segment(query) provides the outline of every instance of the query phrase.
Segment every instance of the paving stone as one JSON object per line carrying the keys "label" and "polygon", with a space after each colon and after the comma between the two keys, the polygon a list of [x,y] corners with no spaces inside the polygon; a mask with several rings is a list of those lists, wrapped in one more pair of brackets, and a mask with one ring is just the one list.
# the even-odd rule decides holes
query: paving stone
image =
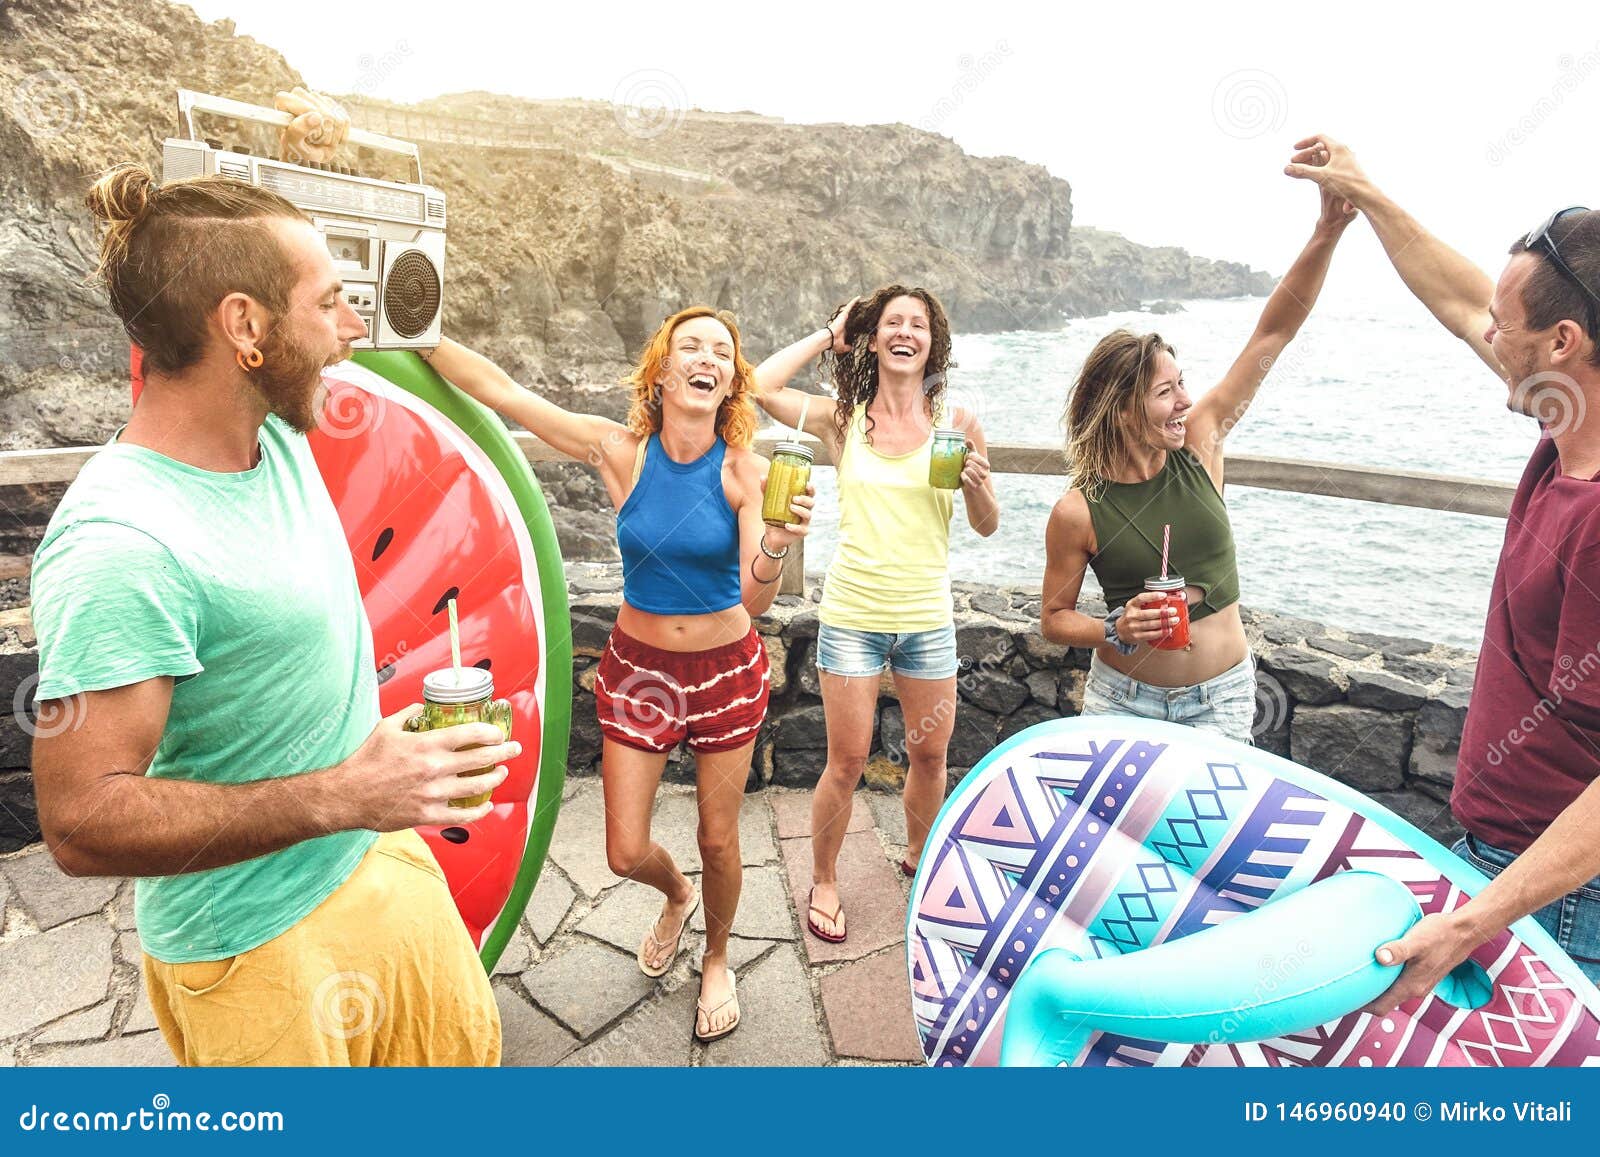
{"label": "paving stone", "polygon": [[528,969],[532,961],[532,936],[525,923],[519,923],[494,966],[493,976],[518,974]]}
{"label": "paving stone", "polygon": [[859,959],[903,940],[906,911],[906,896],[899,884],[899,871],[887,861],[874,831],[848,833],[841,850],[837,869],[848,937],[838,945],[821,940],[805,928],[812,869],[811,841],[807,839],[784,840],[783,851],[790,887],[790,896],[802,929],[801,938],[810,964]]}
{"label": "paving stone", "polygon": [[903,847],[907,842],[907,835],[904,805],[900,796],[874,792],[869,795],[868,801],[876,826],[892,843]]}
{"label": "paving stone", "polygon": [[821,1000],[837,1056],[880,1061],[921,1062],[923,1057],[908,998],[909,986],[903,952],[889,951],[855,962],[820,979]]}
{"label": "paving stone", "polygon": [[110,1041],[33,1051],[28,1062],[32,1066],[113,1067],[176,1067],[176,1061],[160,1033],[143,1033],[138,1035],[118,1037]]}
{"label": "paving stone", "polygon": [[747,866],[769,863],[777,859],[778,854],[774,833],[774,819],[768,797],[770,793],[765,791],[747,796],[742,804],[739,823],[741,856],[742,862]]}
{"label": "paving stone", "polygon": [[[728,964],[736,973],[769,950],[776,941],[752,939],[739,936],[730,935],[728,949]],[[700,948],[689,954],[690,971],[697,976],[702,972],[702,956]]]}
{"label": "paving stone", "polygon": [[120,931],[132,931],[136,928],[135,911],[134,881],[128,880],[123,882],[117,894],[114,905],[114,926]]}
{"label": "paving stone", "polygon": [[98,1006],[73,1015],[47,1029],[32,1040],[34,1044],[71,1043],[82,1041],[99,1041],[109,1033],[116,1006],[116,1001],[108,1000]]}
{"label": "paving stone", "polygon": [[525,913],[525,922],[540,945],[547,945],[570,909],[577,893],[567,880],[547,867],[541,874]]}
{"label": "paving stone", "polygon": [[822,1028],[818,1025],[808,978],[798,952],[791,946],[781,946],[745,975],[737,975],[737,988],[741,1013],[740,1027],[728,1037],[705,1046],[704,1064],[708,1066],[820,1066],[829,1063]]}
{"label": "paving stone", "polygon": [[636,955],[645,933],[659,918],[664,901],[661,893],[650,887],[634,882],[608,893],[597,907],[576,926],[576,930],[603,941],[632,956]]}
{"label": "paving stone", "polygon": [[580,941],[560,954],[542,962],[522,975],[522,981],[537,1005],[586,1040],[654,990],[654,982],[639,971],[634,957],[589,941]]}
{"label": "paving stone", "polygon": [[131,1014],[121,1030],[123,1036],[154,1030],[159,1027],[141,979],[134,995],[134,1006]]}
{"label": "paving stone", "polygon": [[502,1067],[553,1066],[578,1048],[579,1042],[553,1018],[535,1008],[510,985],[500,984],[494,987],[502,1025]]}
{"label": "paving stone", "polygon": [[128,931],[117,934],[117,947],[120,958],[126,963],[141,966],[143,957],[142,943],[136,931]]}
{"label": "paving stone", "polygon": [[[772,808],[777,824],[777,833],[780,840],[811,836],[811,791],[775,789],[770,791]],[[866,793],[856,792],[853,796],[851,816],[846,830],[850,832],[867,830],[872,827],[872,815],[864,797]]]}
{"label": "paving stone", "polygon": [[[744,869],[740,900],[730,935],[737,935],[752,939],[793,940],[796,934],[783,877],[777,865]],[[705,928],[705,911],[703,903],[691,921],[691,928],[702,933]]]}
{"label": "paving stone", "polygon": [[87,919],[0,945],[0,1040],[105,1000],[111,977],[112,931],[103,920]]}
{"label": "paving stone", "polygon": [[622,880],[610,871],[606,855],[603,793],[599,781],[592,781],[563,805],[550,850],[550,856],[574,885],[587,897],[593,898]]}
{"label": "paving stone", "polygon": [[648,1001],[609,1032],[566,1058],[563,1066],[686,1066],[690,1064],[698,983],[688,983]]}
{"label": "paving stone", "polygon": [[6,861],[0,867],[9,878],[18,899],[40,930],[47,930],[101,909],[111,900],[121,883],[120,879],[100,877],[69,877],[62,872],[48,852],[42,846],[36,850]]}
{"label": "paving stone", "polygon": [[0,1067],[16,1067],[15,1049],[15,1045],[0,1045]]}
{"label": "paving stone", "polygon": [[692,791],[662,790],[658,795],[652,815],[651,835],[673,858],[681,871],[687,874],[698,873],[702,867],[697,837],[698,815],[696,798]]}

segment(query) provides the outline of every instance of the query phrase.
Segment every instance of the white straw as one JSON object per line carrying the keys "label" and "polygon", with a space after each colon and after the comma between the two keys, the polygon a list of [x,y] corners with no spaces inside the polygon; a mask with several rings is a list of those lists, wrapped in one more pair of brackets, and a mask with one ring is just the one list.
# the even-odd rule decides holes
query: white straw
{"label": "white straw", "polygon": [[448,603],[448,609],[452,657],[456,684],[460,685],[461,665],[459,627],[456,600],[451,598]]}

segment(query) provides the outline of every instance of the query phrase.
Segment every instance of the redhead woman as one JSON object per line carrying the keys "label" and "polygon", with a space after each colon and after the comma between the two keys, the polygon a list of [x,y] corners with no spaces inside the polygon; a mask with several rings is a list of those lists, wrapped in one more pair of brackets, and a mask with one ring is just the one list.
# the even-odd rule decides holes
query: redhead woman
{"label": "redhead woman", "polygon": [[[1251,743],[1255,704],[1255,669],[1238,609],[1239,589],[1233,534],[1223,495],[1225,440],[1245,414],[1274,362],[1297,334],[1320,293],[1334,250],[1354,212],[1341,198],[1324,195],[1312,237],[1269,298],[1255,330],[1220,383],[1194,401],[1173,350],[1159,335],[1117,330],[1100,341],[1087,358],[1070,395],[1066,415],[1071,489],[1056,503],[1047,524],[1041,631],[1049,641],[1094,649],[1083,705],[1084,714],[1128,714],[1179,722]],[[1083,576],[1093,569],[1110,611],[1103,620],[1077,610]],[[1146,589],[1146,578],[1161,575],[1164,550],[1170,571],[1183,577],[1181,588],[1168,593]]]}
{"label": "redhead woman", "polygon": [[490,361],[448,339],[430,357],[434,368],[473,397],[522,425],[564,454],[596,465],[617,512],[618,542],[623,561],[623,601],[594,683],[603,744],[602,764],[608,860],[613,872],[661,891],[664,907],[638,949],[638,964],[647,976],[660,977],[671,967],[701,895],[665,849],[651,838],[651,813],[668,754],[683,742],[695,757],[706,940],[694,1035],[703,1042],[725,1037],[740,1023],[736,978],[727,965],[727,944],[742,885],[737,818],[769,692],[768,656],[751,623],[773,600],[784,554],[808,530],[814,490],[793,500],[789,527],[764,525],[761,508],[768,464],[750,449],[757,418],[750,399],[755,379],[732,315],[697,306],[668,317],[650,340],[626,383],[633,393],[627,422],[568,412],[516,383]]}
{"label": "redhead woman", "polygon": [[[952,340],[945,311],[926,289],[889,285],[840,309],[830,323],[766,359],[757,370],[758,402],[776,419],[824,441],[837,465],[840,507],[839,545],[827,572],[820,609],[817,661],[827,734],[827,761],[812,798],[813,882],[806,924],[813,935],[834,943],[846,939],[847,923],[837,881],[837,864],[858,782],[869,756],[881,674],[889,666],[905,721],[908,764],[904,793],[908,850],[901,871],[912,874],[946,789],[946,755],[955,720],[957,656],[948,568],[948,539],[956,489],[962,494],[968,522],[982,536],[994,534],[1000,519],[981,426],[974,414],[944,403]],[[802,367],[827,354],[837,399],[811,395],[786,385]],[[936,427],[966,453],[944,487],[932,484]]]}

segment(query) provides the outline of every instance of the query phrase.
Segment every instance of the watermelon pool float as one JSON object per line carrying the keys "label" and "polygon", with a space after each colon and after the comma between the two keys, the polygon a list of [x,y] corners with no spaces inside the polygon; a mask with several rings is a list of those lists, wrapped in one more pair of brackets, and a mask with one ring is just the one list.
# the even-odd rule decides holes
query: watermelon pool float
{"label": "watermelon pool float", "polygon": [[[562,795],[570,720],[572,663],[565,576],[549,509],[527,463],[496,416],[448,384],[412,353],[363,351],[323,373],[328,392],[320,423],[307,438],[345,530],[373,636],[381,709],[385,716],[421,699],[424,674],[451,663],[447,602],[458,600],[462,661],[492,671],[496,695],[511,701],[514,736],[524,748],[493,797],[493,811],[474,825],[418,828],[434,853],[486,969],[491,969],[516,929],[546,857]],[[132,360],[135,399],[142,384],[138,350]]]}

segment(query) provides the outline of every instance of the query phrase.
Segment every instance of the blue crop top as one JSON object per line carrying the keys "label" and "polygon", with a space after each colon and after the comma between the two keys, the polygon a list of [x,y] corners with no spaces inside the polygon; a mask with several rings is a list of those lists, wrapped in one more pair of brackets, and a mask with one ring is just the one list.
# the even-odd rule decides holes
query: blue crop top
{"label": "blue crop top", "polygon": [[642,471],[617,516],[617,534],[623,569],[623,597],[629,605],[648,613],[672,615],[714,613],[741,603],[738,518],[727,502],[721,481],[727,443],[719,436],[706,453],[691,463],[675,463],[662,448],[658,434],[652,434],[647,442]]}

